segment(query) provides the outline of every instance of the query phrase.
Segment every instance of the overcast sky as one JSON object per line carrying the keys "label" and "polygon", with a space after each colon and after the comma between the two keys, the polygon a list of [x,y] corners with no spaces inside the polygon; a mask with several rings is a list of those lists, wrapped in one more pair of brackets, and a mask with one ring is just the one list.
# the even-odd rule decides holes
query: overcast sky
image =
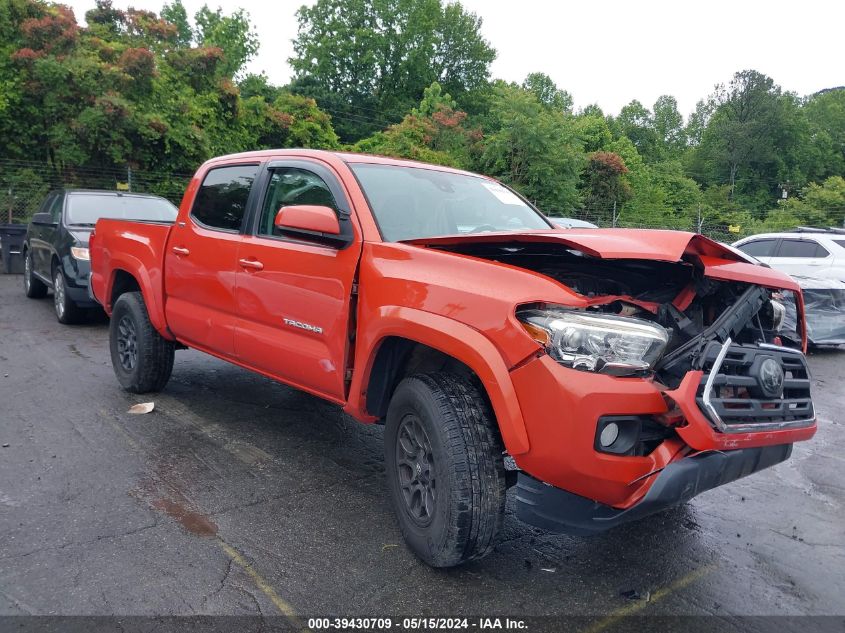
{"label": "overcast sky", "polygon": [[[492,67],[492,76],[520,83],[529,72],[542,71],[574,96],[576,108],[596,102],[607,113],[615,113],[634,98],[650,107],[661,94],[674,94],[684,115],[692,111],[697,100],[709,94],[716,83],[729,81],[735,71],[752,68],[769,75],[785,89],[805,95],[824,88],[845,85],[845,71],[842,28],[845,23],[845,3],[841,0],[760,1],[744,0],[693,2],[686,0],[599,0],[572,2],[549,0],[461,0],[462,5],[483,18],[482,33],[499,53]],[[274,84],[286,84],[292,75],[286,60],[293,54],[291,40],[297,33],[296,10],[303,0],[209,0],[208,5],[230,12],[242,6],[250,13],[262,46],[248,70],[266,73]],[[143,1],[114,0],[114,6],[159,10],[162,4]],[[65,0],[74,10],[80,23],[93,0]],[[206,0],[182,0],[192,15]]]}

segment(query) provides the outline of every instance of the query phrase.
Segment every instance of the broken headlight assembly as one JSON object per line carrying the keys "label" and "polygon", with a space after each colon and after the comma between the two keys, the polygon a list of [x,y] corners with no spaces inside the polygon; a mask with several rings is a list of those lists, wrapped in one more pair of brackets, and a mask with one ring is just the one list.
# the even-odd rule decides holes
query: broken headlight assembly
{"label": "broken headlight assembly", "polygon": [[560,309],[529,309],[517,312],[517,316],[528,333],[545,347],[550,356],[559,363],[569,368],[621,376],[637,374],[650,369],[663,354],[669,339],[669,332],[664,328],[642,319],[614,315],[589,313],[581,311]]}

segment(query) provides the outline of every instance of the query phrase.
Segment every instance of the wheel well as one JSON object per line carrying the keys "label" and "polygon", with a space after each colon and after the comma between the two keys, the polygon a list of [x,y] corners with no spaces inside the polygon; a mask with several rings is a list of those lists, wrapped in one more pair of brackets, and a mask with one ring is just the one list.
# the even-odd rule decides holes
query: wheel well
{"label": "wheel well", "polygon": [[402,379],[415,373],[426,373],[442,371],[468,376],[477,382],[482,392],[487,394],[474,371],[464,363],[440,351],[421,343],[400,337],[388,337],[380,344],[369,378],[366,393],[366,409],[372,415],[382,419],[386,416],[389,403],[394,390]]}
{"label": "wheel well", "polygon": [[108,305],[113,306],[117,300],[122,294],[141,290],[140,286],[136,279],[129,273],[123,270],[116,270],[111,294]]}

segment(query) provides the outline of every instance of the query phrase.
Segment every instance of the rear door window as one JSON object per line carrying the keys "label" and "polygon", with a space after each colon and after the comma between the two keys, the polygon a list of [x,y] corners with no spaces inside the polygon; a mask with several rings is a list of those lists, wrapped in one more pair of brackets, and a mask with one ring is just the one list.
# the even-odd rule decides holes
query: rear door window
{"label": "rear door window", "polygon": [[756,257],[769,257],[773,255],[778,241],[777,239],[763,239],[753,241],[737,246],[738,249],[747,254]]}
{"label": "rear door window", "polygon": [[817,243],[812,241],[789,239],[783,239],[777,251],[775,257],[786,258],[822,258],[828,255],[827,251]]}
{"label": "rear door window", "polygon": [[192,218],[202,225],[209,228],[237,232],[241,229],[246,211],[248,198],[259,167],[257,164],[222,167],[210,170],[206,175],[197,193],[191,213]]}

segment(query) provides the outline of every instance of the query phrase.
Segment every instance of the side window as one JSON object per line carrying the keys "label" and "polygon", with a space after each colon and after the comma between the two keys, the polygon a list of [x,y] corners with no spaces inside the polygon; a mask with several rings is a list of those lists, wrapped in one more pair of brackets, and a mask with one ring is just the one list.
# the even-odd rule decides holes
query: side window
{"label": "side window", "polygon": [[295,168],[281,168],[273,171],[262,210],[258,231],[258,235],[281,236],[281,232],[274,225],[276,215],[281,207],[293,205],[313,205],[330,207],[337,212],[338,206],[326,182],[314,173],[303,169]]}
{"label": "side window", "polygon": [[736,248],[747,254],[756,257],[765,257],[772,256],[778,240],[770,239],[763,239],[750,242],[740,245]]}
{"label": "side window", "polygon": [[52,221],[58,223],[61,221],[62,210],[65,197],[64,194],[58,194],[52,204],[49,210],[51,217]]}
{"label": "side window", "polygon": [[212,169],[206,175],[196,195],[191,214],[198,222],[210,228],[234,231],[239,231],[243,223],[249,194],[258,170],[258,165],[239,165]]}
{"label": "side window", "polygon": [[37,213],[50,213],[52,206],[55,201],[55,199],[58,194],[54,193],[50,193],[42,202],[37,211]]}
{"label": "side window", "polygon": [[825,257],[826,253],[816,242],[790,239],[783,239],[776,255],[777,257],[792,258],[804,258]]}

